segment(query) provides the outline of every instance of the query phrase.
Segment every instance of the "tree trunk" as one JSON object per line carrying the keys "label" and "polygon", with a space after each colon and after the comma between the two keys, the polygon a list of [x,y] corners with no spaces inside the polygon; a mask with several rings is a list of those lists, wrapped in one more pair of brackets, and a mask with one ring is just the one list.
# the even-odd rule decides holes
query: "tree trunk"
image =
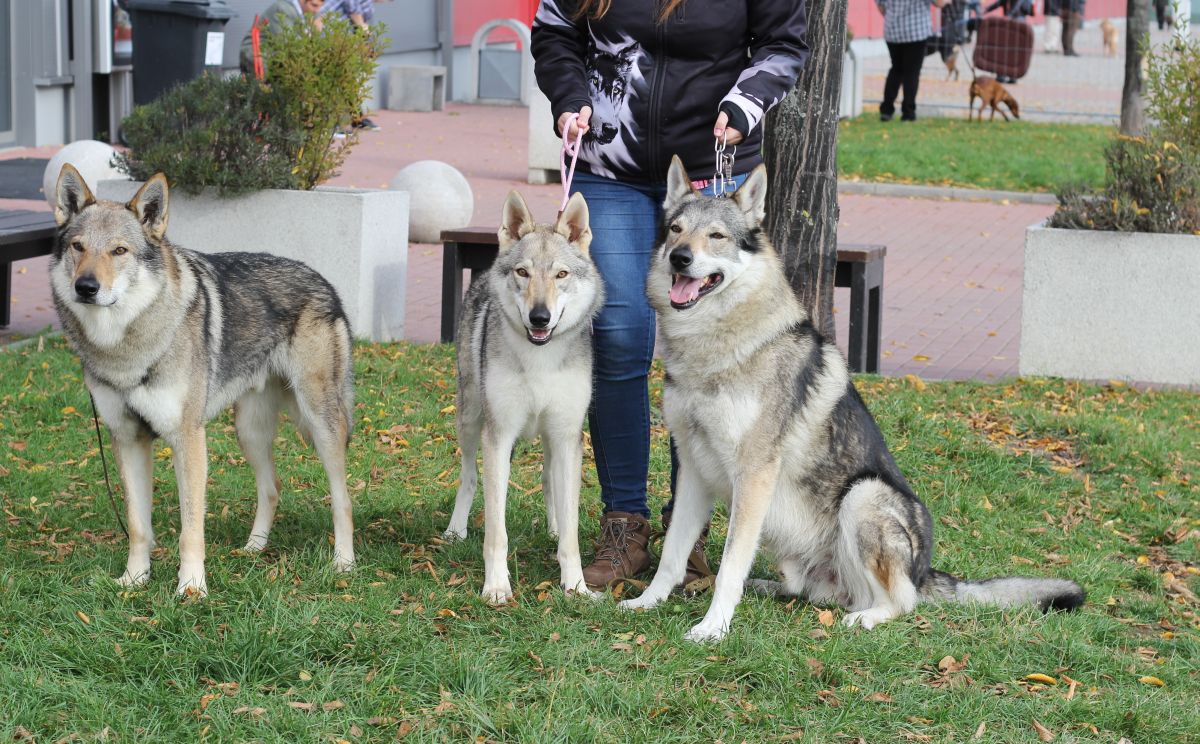
{"label": "tree trunk", "polygon": [[842,0],[807,0],[808,40],[812,52],[792,92],[766,116],[763,159],[770,175],[766,209],[766,227],[769,238],[782,256],[789,281],[818,329],[832,339],[834,331],[832,308],[839,214],[837,199],[836,147],[846,29],[846,2]]}
{"label": "tree trunk", "polygon": [[1127,0],[1127,16],[1125,50],[1125,74],[1122,95],[1120,132],[1125,135],[1135,136],[1143,133],[1145,126],[1144,104],[1142,96],[1143,82],[1142,68],[1143,46],[1148,37],[1148,3],[1143,0]]}

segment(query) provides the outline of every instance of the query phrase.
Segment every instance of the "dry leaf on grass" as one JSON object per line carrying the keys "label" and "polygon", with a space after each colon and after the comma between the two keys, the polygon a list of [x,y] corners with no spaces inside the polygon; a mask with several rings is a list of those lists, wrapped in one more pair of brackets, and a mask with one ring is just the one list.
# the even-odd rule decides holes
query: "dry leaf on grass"
{"label": "dry leaf on grass", "polygon": [[335,700],[324,703],[321,707],[324,712],[329,712],[340,709],[345,707],[345,703],[339,700]]}
{"label": "dry leaf on grass", "polygon": [[1032,725],[1036,732],[1040,741],[1045,742],[1052,742],[1056,737],[1056,735],[1035,719],[1032,720]]}
{"label": "dry leaf on grass", "polygon": [[986,730],[986,722],[981,721],[974,734],[972,737],[972,740],[978,740],[982,738]]}
{"label": "dry leaf on grass", "polygon": [[315,709],[315,704],[308,702],[293,701],[288,703],[289,707],[298,710],[308,712]]}
{"label": "dry leaf on grass", "polygon": [[893,698],[886,693],[880,692],[875,692],[866,696],[864,700],[871,702],[876,702],[889,703],[893,702]]}
{"label": "dry leaf on grass", "polygon": [[832,627],[834,623],[834,616],[831,610],[826,609],[818,612],[818,620],[820,624],[826,627]]}

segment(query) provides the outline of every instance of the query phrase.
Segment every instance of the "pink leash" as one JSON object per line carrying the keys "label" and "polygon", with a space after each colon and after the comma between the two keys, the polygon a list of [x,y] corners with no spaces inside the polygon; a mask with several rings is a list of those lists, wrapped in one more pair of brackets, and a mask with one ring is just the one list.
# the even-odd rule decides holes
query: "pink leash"
{"label": "pink leash", "polygon": [[[560,155],[560,178],[563,188],[563,196],[559,212],[559,217],[564,212],[570,197],[570,190],[583,135],[582,131],[572,145],[569,141],[570,126],[578,119],[578,114],[574,113],[569,115],[563,127],[562,145]],[[572,156],[569,171],[566,162],[567,154]]]}

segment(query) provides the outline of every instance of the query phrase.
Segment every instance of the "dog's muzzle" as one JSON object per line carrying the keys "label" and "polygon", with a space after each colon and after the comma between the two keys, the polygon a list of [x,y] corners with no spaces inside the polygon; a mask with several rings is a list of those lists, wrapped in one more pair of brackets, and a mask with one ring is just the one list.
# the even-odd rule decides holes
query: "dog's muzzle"
{"label": "dog's muzzle", "polygon": [[527,338],[536,345],[543,345],[549,341],[554,329],[550,328],[551,314],[547,306],[539,304],[533,307],[528,314],[529,325],[527,329]]}
{"label": "dog's muzzle", "polygon": [[717,287],[723,280],[723,275],[719,273],[714,273],[702,278],[696,278],[677,273],[673,277],[673,283],[669,293],[670,303],[673,308],[680,310],[691,307],[702,297]]}
{"label": "dog's muzzle", "polygon": [[100,283],[94,276],[83,276],[76,280],[74,286],[75,291],[79,300],[86,303],[93,303],[101,288]]}

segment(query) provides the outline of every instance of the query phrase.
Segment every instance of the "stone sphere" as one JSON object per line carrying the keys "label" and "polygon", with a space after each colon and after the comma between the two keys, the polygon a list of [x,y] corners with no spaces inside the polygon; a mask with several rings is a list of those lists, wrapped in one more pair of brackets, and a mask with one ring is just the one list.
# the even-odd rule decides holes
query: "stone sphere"
{"label": "stone sphere", "polygon": [[116,151],[111,145],[93,140],[79,140],[66,145],[51,158],[44,172],[43,179],[43,194],[52,208],[55,204],[55,190],[63,165],[69,163],[77,169],[90,189],[95,195],[99,181],[114,179],[125,179],[129,178],[110,164]]}
{"label": "stone sphere", "polygon": [[414,162],[400,170],[389,184],[389,189],[409,192],[410,205],[409,222],[409,241],[423,243],[439,243],[442,230],[466,227],[472,218],[473,210],[473,194],[467,179],[455,168],[443,162],[431,160]]}

